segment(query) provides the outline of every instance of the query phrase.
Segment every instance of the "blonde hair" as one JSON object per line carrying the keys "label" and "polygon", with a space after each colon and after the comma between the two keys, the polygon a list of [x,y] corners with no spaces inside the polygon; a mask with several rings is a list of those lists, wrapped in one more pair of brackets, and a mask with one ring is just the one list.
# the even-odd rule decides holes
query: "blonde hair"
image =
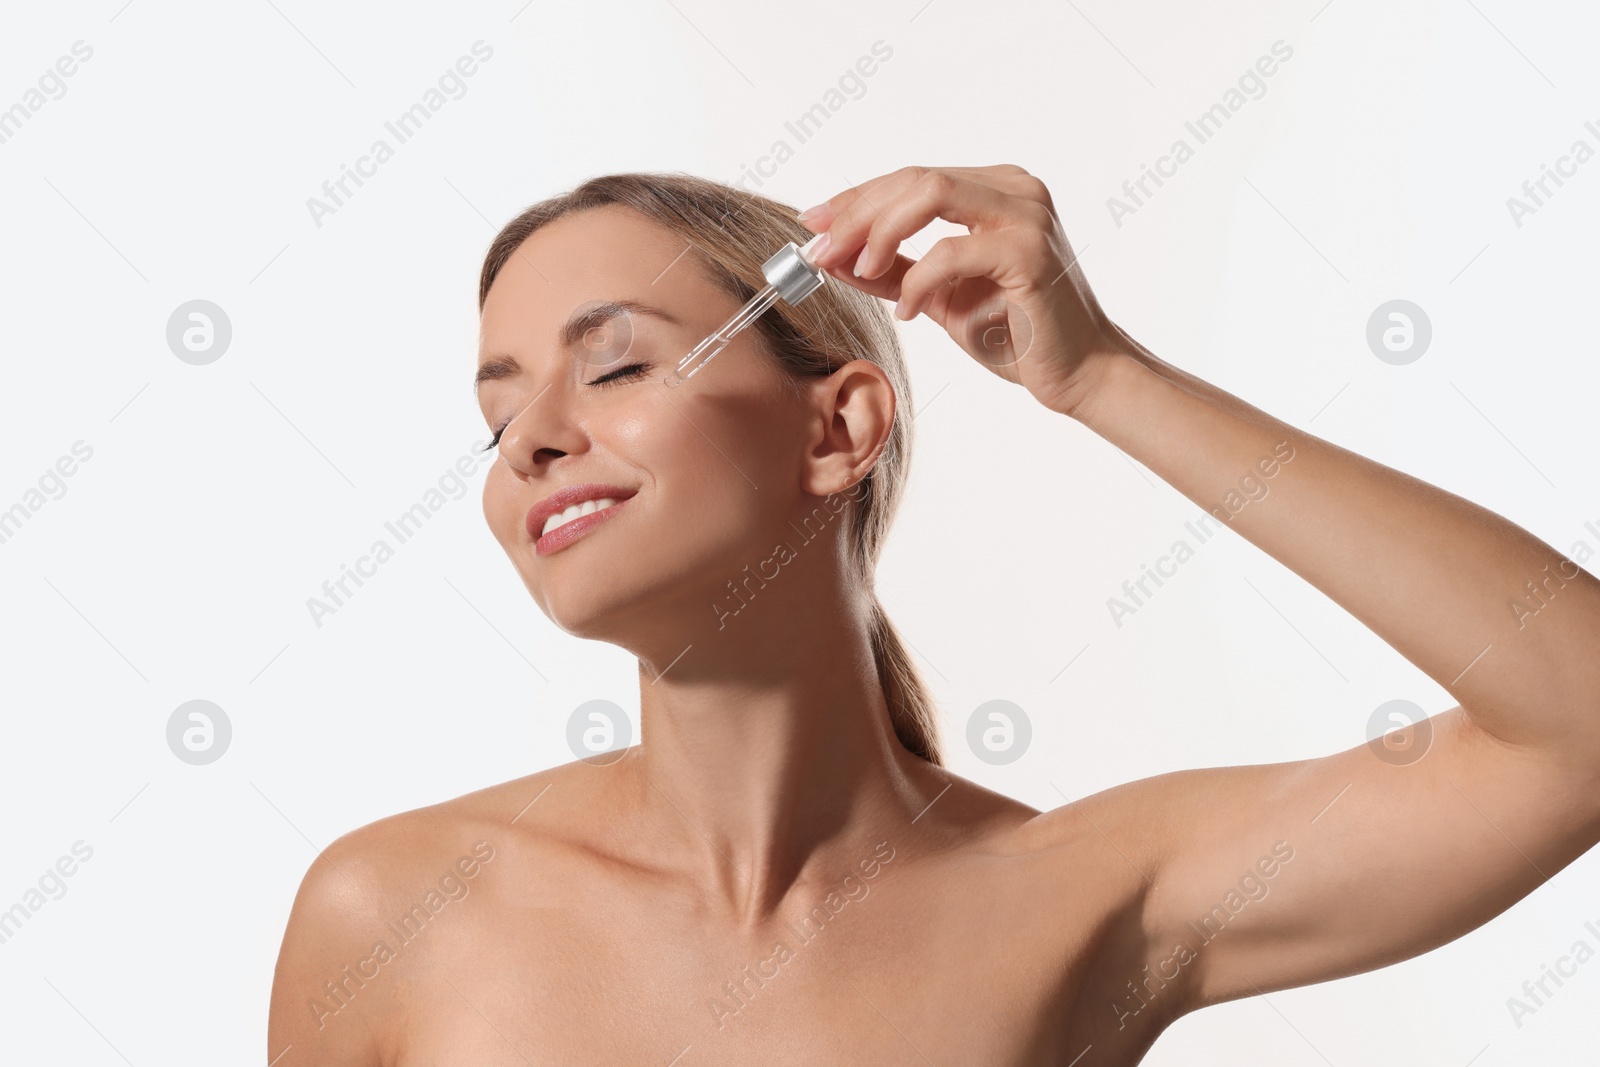
{"label": "blonde hair", "polygon": [[[707,278],[742,304],[755,294],[754,279],[764,280],[760,266],[787,241],[802,244],[813,235],[796,220],[794,209],[773,199],[688,174],[635,172],[601,175],[523,210],[496,235],[485,257],[479,282],[479,310],[504,263],[534,231],[563,215],[607,205],[625,206],[671,231],[699,252],[699,264]],[[862,587],[871,591],[874,570],[907,480],[912,431],[911,392],[903,351],[891,317],[878,299],[837,281],[824,286],[796,306],[778,300],[753,326],[781,367],[796,377],[824,376],[851,360],[866,359],[878,365],[891,382],[897,401],[889,437],[878,460],[849,496],[858,501],[847,517],[848,558]],[[871,596],[870,631],[874,661],[896,735],[908,751],[936,765],[943,765],[935,705],[904,643],[873,592]]]}

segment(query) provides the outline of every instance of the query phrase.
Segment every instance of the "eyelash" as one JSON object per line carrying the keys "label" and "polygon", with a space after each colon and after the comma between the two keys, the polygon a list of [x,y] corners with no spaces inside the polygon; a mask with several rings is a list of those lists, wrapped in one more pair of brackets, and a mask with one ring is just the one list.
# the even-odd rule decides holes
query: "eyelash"
{"label": "eyelash", "polygon": [[[646,363],[635,363],[615,370],[586,384],[596,386],[608,385],[614,382],[635,378],[647,371],[652,364]],[[496,430],[492,439],[479,451],[486,452],[496,449],[507,423]]]}

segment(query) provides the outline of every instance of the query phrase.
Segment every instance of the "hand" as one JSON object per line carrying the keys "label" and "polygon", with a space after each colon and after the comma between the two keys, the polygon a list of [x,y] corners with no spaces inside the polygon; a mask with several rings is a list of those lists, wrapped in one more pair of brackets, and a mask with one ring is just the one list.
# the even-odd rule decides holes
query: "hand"
{"label": "hand", "polygon": [[[1055,215],[1049,192],[1041,181],[1014,164],[972,168],[911,166],[871,180],[832,197],[801,222],[815,232],[828,231],[827,246],[815,262],[833,277],[880,298],[898,300],[896,316],[908,320],[921,311],[948,332],[958,345],[992,373],[1026,387],[1045,406],[1070,416],[1092,391],[1101,368],[1130,343],[1099,307]],[[919,262],[897,253],[899,244],[938,217],[966,226],[972,232],[937,240]]]}

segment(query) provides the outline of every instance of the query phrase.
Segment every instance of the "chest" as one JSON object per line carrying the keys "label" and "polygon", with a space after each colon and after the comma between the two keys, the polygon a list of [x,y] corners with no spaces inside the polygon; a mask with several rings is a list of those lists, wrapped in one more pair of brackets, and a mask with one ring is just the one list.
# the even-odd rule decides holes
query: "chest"
{"label": "chest", "polygon": [[920,1064],[1067,1065],[1091,1045],[1098,1054],[1079,1063],[1133,1063],[1152,1038],[1147,1024],[1114,1026],[1110,992],[1101,1011],[1086,990],[1113,903],[1084,891],[1075,902],[1039,892],[1038,882],[951,874],[930,878],[907,872],[898,880],[884,878],[865,892],[804,895],[758,931],[727,931],[690,901],[636,892],[564,898],[487,907],[415,956],[402,981],[393,1060],[396,1067],[452,1062],[498,1065],[656,1064],[674,1067],[722,1064]]}

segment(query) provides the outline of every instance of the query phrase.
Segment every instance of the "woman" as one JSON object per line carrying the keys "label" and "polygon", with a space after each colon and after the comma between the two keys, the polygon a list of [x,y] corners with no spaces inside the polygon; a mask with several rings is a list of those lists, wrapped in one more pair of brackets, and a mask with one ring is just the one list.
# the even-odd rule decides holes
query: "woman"
{"label": "woman", "polygon": [[[643,743],[379,821],[336,840],[305,875],[288,924],[273,990],[268,1059],[290,1064],[1134,1064],[1172,1020],[1209,1004],[1366,971],[1443,945],[1495,916],[1600,840],[1600,592],[1593,577],[1523,530],[1476,505],[1307,434],[1159,360],[1105,317],[1077,265],[1042,182],[1015,166],[904,169],[841,193],[804,216],[832,282],[795,307],[780,303],[682,387],[662,383],[682,355],[741,306],[775,248],[811,237],[779,203],[714,183],[677,175],[608,175],[528,210],[497,236],[482,271],[479,399],[499,452],[483,493],[486,517],[538,606],[566,632],[626,647],[639,658]],[[903,356],[882,300],[933,319],[976,360],[1061,416],[1079,420],[1209,510],[1255,471],[1272,478],[1272,495],[1236,512],[1232,528],[1334,598],[1461,702],[1381,741],[1312,760],[1166,773],[1042,812],[957,777],[942,766],[932,704],[872,590],[872,570],[905,481],[912,420]],[[897,246],[938,216],[969,228],[911,262]],[[1539,590],[1536,620],[1507,608]],[[563,509],[580,497],[601,502],[591,517]]]}

